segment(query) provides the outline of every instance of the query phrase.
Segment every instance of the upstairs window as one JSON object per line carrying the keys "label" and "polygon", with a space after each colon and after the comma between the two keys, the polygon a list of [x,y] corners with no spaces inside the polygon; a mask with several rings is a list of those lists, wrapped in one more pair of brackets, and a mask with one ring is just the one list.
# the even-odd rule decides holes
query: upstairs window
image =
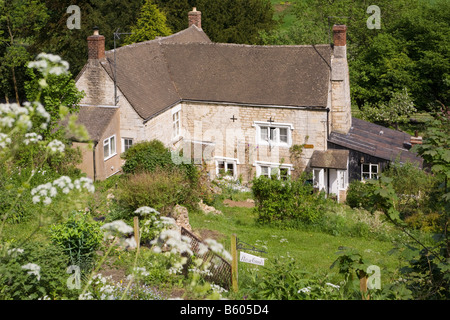
{"label": "upstairs window", "polygon": [[285,146],[287,147],[291,145],[291,132],[293,129],[291,124],[273,123],[259,122],[255,122],[254,125],[256,128],[256,137],[257,143],[262,145],[281,146]]}
{"label": "upstairs window", "polygon": [[180,134],[180,111],[173,113],[172,117],[173,119],[173,137],[178,137]]}

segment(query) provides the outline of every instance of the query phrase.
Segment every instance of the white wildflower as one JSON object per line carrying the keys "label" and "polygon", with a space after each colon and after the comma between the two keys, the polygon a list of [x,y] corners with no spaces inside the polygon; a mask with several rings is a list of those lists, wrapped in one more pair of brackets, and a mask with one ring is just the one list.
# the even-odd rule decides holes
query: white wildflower
{"label": "white wildflower", "polygon": [[158,211],[153,208],[146,206],[144,206],[139,208],[134,212],[140,214],[141,216],[152,213],[161,214]]}
{"label": "white wildflower", "polygon": [[104,233],[108,234],[113,235],[126,235],[133,232],[133,228],[121,220],[117,220],[112,222],[104,224],[101,228],[102,230],[107,231]]}
{"label": "white wildflower", "polygon": [[33,204],[39,203],[40,201],[40,197],[38,196],[33,196],[32,200]]}
{"label": "white wildflower", "polygon": [[36,276],[39,281],[40,279],[40,268],[37,264],[29,263],[27,264],[22,266],[21,268],[26,270],[30,270],[26,273],[31,274]]}
{"label": "white wildflower", "polygon": [[56,152],[62,153],[64,152],[65,146],[62,142],[56,139],[52,141],[47,145],[47,148],[53,153],[58,153]]}
{"label": "white wildflower", "polygon": [[13,249],[8,249],[7,254],[8,252],[8,255],[14,256],[18,254],[20,254],[24,252],[24,249],[18,248],[11,248]]}
{"label": "white wildflower", "polygon": [[50,67],[49,74],[54,74],[58,76],[65,73],[66,71],[63,67],[59,66],[55,66],[51,68]]}
{"label": "white wildflower", "polygon": [[298,289],[298,293],[304,292],[302,293],[307,293],[311,292],[311,287],[308,286],[308,287],[303,288],[299,290]]}
{"label": "white wildflower", "polygon": [[133,270],[136,275],[147,276],[149,275],[149,273],[146,269],[145,267],[135,267]]}
{"label": "white wildflower", "polygon": [[9,136],[3,133],[0,133],[0,146],[1,148],[5,148],[7,145],[11,144],[11,139],[8,137]]}
{"label": "white wildflower", "polygon": [[326,285],[333,287],[331,288],[339,289],[340,287],[341,286],[330,283],[326,283]]}
{"label": "white wildflower", "polygon": [[42,140],[42,136],[37,134],[38,133],[31,132],[33,133],[27,133],[25,134],[25,138],[23,142],[27,145],[31,143],[36,143],[41,140]]}
{"label": "white wildflower", "polygon": [[216,240],[212,239],[206,239],[204,242],[208,244],[211,250],[216,253],[223,256],[225,259],[231,261],[232,259],[231,254],[227,251],[224,249],[223,245],[217,242]]}
{"label": "white wildflower", "polygon": [[85,292],[87,293],[80,294],[78,298],[80,300],[93,300],[94,298],[92,293],[90,292]]}
{"label": "white wildflower", "polygon": [[43,202],[44,205],[48,205],[52,202],[51,198],[47,197],[46,196]]}

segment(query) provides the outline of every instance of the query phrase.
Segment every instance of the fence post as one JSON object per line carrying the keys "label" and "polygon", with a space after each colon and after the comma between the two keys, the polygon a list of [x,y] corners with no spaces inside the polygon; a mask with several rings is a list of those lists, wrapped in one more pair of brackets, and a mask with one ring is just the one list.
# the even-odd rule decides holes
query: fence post
{"label": "fence post", "polygon": [[134,235],[136,243],[136,248],[138,249],[140,246],[139,227],[139,221],[137,216],[135,216],[133,220],[134,220]]}
{"label": "fence post", "polygon": [[234,233],[231,237],[231,247],[232,263],[231,267],[232,271],[232,285],[234,292],[238,292],[238,269],[237,250],[237,237]]}
{"label": "fence post", "polygon": [[360,277],[360,290],[362,295],[362,299],[365,300],[369,300],[370,297],[369,296],[367,293],[368,285],[368,278],[366,273],[361,270],[360,271],[359,273]]}

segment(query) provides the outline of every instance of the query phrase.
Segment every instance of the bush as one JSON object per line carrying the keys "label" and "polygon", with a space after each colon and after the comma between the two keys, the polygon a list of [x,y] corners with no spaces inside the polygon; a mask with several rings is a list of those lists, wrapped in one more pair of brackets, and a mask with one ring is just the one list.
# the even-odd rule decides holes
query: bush
{"label": "bush", "polygon": [[[171,170],[156,169],[151,172],[143,172],[130,176],[124,180],[118,191],[117,199],[119,206],[126,208],[128,213],[131,214],[139,207],[148,206],[153,208],[160,212],[164,215],[168,215],[176,204],[184,205],[188,207],[193,207],[198,202],[197,193],[189,181],[181,170],[175,168]],[[122,217],[127,219],[131,217]]]}
{"label": "bush", "polygon": [[291,300],[344,299],[340,287],[329,282],[328,275],[311,274],[300,269],[299,263],[292,258],[280,258],[276,257],[269,262],[266,266],[259,268],[258,273],[252,277],[243,279],[249,284],[246,287],[245,292],[250,294],[252,299],[269,300]]}
{"label": "bush", "polygon": [[368,184],[363,181],[355,180],[350,183],[347,192],[346,202],[350,207],[355,208],[363,208],[369,210],[375,206],[373,202],[371,196],[377,187],[372,184]]}
{"label": "bush", "polygon": [[180,169],[192,183],[196,183],[199,177],[197,168],[192,164],[187,163],[175,164],[172,159],[172,155],[170,150],[164,146],[162,142],[158,140],[152,140],[138,143],[129,148],[122,156],[126,161],[122,168],[124,173],[129,173],[131,174],[145,172],[151,172],[157,169],[165,169],[170,170],[176,168]]}
{"label": "bush", "polygon": [[313,223],[319,218],[320,214],[319,206],[324,200],[321,194],[314,194],[312,185],[306,183],[306,175],[303,175],[295,180],[286,180],[286,181],[268,178],[264,176],[254,179],[252,185],[252,191],[255,201],[255,209],[258,215],[259,222],[268,222],[284,220],[300,220],[307,223]]}
{"label": "bush", "polygon": [[0,257],[0,300],[32,300],[46,298],[54,299],[75,298],[78,294],[77,290],[70,290],[67,286],[67,280],[69,276],[66,272],[67,267],[69,263],[69,259],[59,247],[49,244],[44,244],[35,242],[23,244],[19,247],[3,244],[3,253],[7,253]]}
{"label": "bush", "polygon": [[73,212],[67,222],[51,226],[50,231],[50,238],[53,243],[63,249],[68,256],[71,264],[80,266],[81,270],[86,270],[91,267],[95,256],[95,251],[101,246],[103,235],[100,229],[100,223],[91,220],[90,214],[78,212]]}
{"label": "bush", "polygon": [[398,198],[395,205],[401,216],[403,218],[419,213],[432,213],[432,209],[434,205],[431,200],[432,192],[437,182],[437,178],[410,163],[400,164],[396,163],[392,163],[387,170],[383,171],[383,175],[392,178],[392,185]]}

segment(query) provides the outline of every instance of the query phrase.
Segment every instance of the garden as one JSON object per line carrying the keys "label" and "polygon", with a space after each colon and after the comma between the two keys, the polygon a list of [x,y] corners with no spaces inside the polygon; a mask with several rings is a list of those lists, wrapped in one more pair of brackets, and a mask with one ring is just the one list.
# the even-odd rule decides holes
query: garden
{"label": "garden", "polygon": [[[56,55],[42,54],[27,66],[37,74],[29,85],[29,104],[0,104],[0,300],[166,300],[170,299],[291,300],[445,300],[449,298],[449,246],[448,231],[450,194],[447,187],[450,170],[448,116],[436,114],[424,135],[424,143],[417,148],[429,166],[425,171],[408,164],[393,163],[378,180],[351,183],[346,204],[340,204],[314,191],[305,173],[297,179],[279,180],[266,177],[255,178],[247,189],[227,177],[209,182],[202,168],[189,164],[173,164],[169,150],[158,140],[134,144],[123,156],[126,161],[122,174],[95,183],[86,177],[75,167],[80,160],[80,151],[71,147],[66,135],[86,137],[85,129],[76,125],[76,111],[68,107],[81,98],[80,92],[70,91],[64,96],[71,100],[55,101],[53,94],[59,87],[58,77],[67,76],[67,64]],[[231,239],[234,234],[247,246],[247,253],[264,258],[264,266],[238,262],[238,290],[209,281],[215,261],[201,258],[209,250],[231,264]],[[190,231],[205,241],[194,251],[187,237],[180,233],[175,209],[181,206],[188,212]],[[205,212],[203,204],[215,210]]]}

